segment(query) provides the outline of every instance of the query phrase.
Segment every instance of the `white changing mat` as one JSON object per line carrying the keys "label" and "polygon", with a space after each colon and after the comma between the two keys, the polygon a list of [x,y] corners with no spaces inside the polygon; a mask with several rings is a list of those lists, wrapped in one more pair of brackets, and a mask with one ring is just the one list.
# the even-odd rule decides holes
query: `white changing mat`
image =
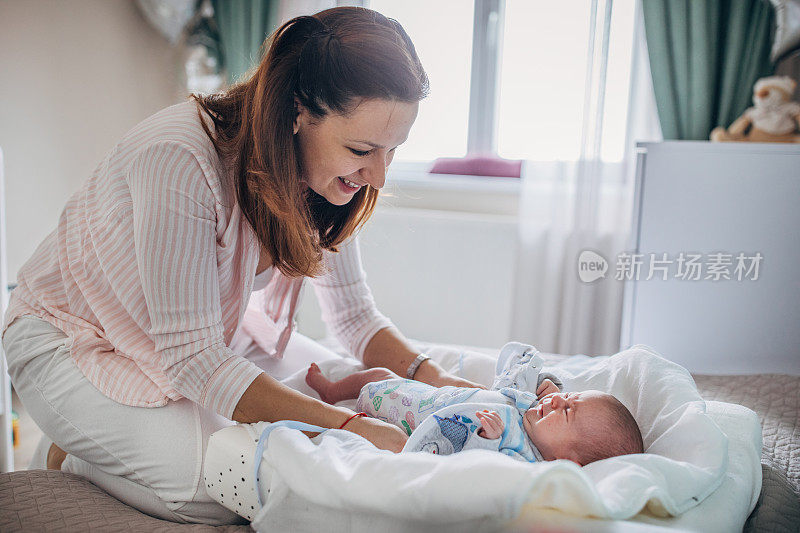
{"label": "white changing mat", "polygon": [[[713,404],[708,413],[687,372],[640,345],[610,358],[573,358],[562,368],[566,390],[596,388],[614,393],[633,413],[639,422],[649,454],[613,458],[580,468],[566,461],[526,465],[490,452],[476,451],[448,457],[397,455],[377,450],[365,440],[345,431],[329,431],[311,441],[297,431],[279,427],[271,435],[259,473],[264,508],[259,510],[252,477],[256,440],[266,423],[228,427],[211,436],[206,457],[206,483],[209,494],[230,509],[253,521],[256,529],[312,530],[322,527],[332,531],[382,528],[382,532],[415,529],[447,530],[496,528],[525,510],[550,506],[574,514],[627,520],[646,507],[650,515],[638,515],[637,520],[694,529],[740,529],[758,497],[760,482],[760,427],[753,411],[727,404]],[[493,377],[493,359],[481,355],[460,353],[456,359],[445,350],[437,359],[466,377],[486,383]],[[351,360],[325,362],[322,370],[335,380],[359,367]],[[302,372],[293,378],[297,389],[303,389]],[[676,518],[657,518],[651,515],[683,514]]]}

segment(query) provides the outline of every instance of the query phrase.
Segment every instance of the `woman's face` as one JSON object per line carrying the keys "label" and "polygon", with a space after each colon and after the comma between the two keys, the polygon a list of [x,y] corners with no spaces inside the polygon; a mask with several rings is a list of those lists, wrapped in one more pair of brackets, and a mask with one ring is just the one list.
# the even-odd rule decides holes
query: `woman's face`
{"label": "woman's face", "polygon": [[314,119],[303,106],[298,103],[298,113],[293,130],[299,142],[303,179],[309,187],[332,204],[341,205],[347,204],[361,187],[371,186],[378,190],[384,186],[387,169],[398,146],[404,142],[417,115],[418,102],[410,103],[391,100],[372,99],[365,100],[348,115],[329,114],[321,119]]}

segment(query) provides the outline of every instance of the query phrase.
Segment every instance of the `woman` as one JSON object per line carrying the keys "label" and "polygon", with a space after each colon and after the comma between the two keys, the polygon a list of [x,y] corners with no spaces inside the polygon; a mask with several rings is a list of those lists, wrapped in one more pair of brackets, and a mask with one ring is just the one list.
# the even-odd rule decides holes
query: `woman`
{"label": "woman", "polygon": [[[320,346],[292,332],[295,308],[303,278],[312,278],[327,324],[345,346],[368,366],[380,366],[434,385],[473,385],[448,374],[416,351],[375,307],[360,263],[355,231],[370,217],[396,147],[406,139],[428,82],[409,37],[397,22],[363,8],[339,8],[291,20],[278,29],[253,77],[221,95],[197,98],[161,111],[135,127],[115,147],[82,188],[67,203],[58,226],[21,269],[5,320],[3,339],[13,383],[27,409],[52,442],[47,467],[79,473],[126,502],[150,514],[175,521],[229,523],[238,518],[208,497],[201,474],[207,436],[232,422],[295,420],[357,432],[381,448],[398,451],[407,437],[396,427],[320,401],[285,387],[263,369],[281,367],[281,357],[302,359],[296,367],[332,356]],[[253,342],[273,356],[259,366],[242,355]]]}

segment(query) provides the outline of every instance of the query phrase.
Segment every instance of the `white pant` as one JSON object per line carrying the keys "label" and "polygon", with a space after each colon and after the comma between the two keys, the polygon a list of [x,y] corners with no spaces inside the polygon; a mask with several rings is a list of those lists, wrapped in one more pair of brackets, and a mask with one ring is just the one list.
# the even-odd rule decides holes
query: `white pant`
{"label": "white pant", "polygon": [[[161,408],[146,408],[126,406],[109,399],[93,386],[71,360],[67,335],[44,320],[24,315],[15,320],[6,331],[3,342],[11,380],[23,404],[47,438],[40,443],[37,455],[40,461],[52,441],[68,453],[61,470],[85,477],[118,499],[148,514],[171,521],[213,524],[243,523],[239,516],[223,507],[207,495],[203,481],[203,466],[208,436],[233,422],[186,399],[171,401]],[[275,377],[281,379],[311,363],[340,357],[310,339],[295,333],[286,347],[284,360],[253,356],[249,358]],[[44,467],[43,462],[33,466]]]}

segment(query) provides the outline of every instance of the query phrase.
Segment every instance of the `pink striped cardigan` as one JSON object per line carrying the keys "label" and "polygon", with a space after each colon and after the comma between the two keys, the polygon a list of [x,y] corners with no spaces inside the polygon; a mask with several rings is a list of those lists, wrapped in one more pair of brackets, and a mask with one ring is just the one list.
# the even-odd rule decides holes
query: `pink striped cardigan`
{"label": "pink striped cardigan", "polygon": [[[294,313],[304,279],[289,279],[275,269],[266,287],[251,293],[261,250],[257,237],[238,206],[233,190],[224,189],[221,177],[227,172],[200,124],[195,103],[190,101],[164,109],[133,128],[111,151],[78,192],[68,200],[56,229],[43,241],[17,274],[18,285],[12,292],[2,331],[19,315],[34,315],[64,331],[70,338],[70,350],[75,363],[96,388],[115,401],[131,406],[156,407],[184,397],[230,418],[242,394],[262,370],[230,349],[235,334],[238,347],[248,338],[279,358],[294,327]],[[312,281],[329,329],[353,355],[361,359],[367,343],[377,331],[393,324],[376,309],[362,269],[357,239],[353,238],[336,254],[325,252],[326,273]]]}

